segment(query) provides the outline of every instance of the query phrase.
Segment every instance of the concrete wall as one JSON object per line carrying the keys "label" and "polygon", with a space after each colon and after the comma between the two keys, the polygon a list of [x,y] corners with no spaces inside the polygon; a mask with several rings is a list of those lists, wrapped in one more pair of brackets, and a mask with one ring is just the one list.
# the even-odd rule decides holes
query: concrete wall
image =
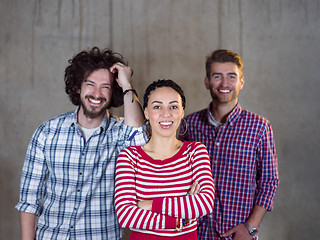
{"label": "concrete wall", "polygon": [[[68,60],[77,52],[92,46],[109,47],[125,56],[134,70],[134,84],[141,98],[145,88],[151,81],[161,78],[170,78],[181,84],[185,91],[187,99],[187,114],[209,105],[210,96],[203,86],[205,56],[216,48],[227,48],[240,53],[244,60],[246,82],[240,98],[243,107],[267,117],[273,125],[279,161],[280,185],[276,198],[274,211],[264,218],[260,235],[262,240],[287,240],[318,239],[320,232],[320,220],[319,161],[320,149],[318,145],[320,138],[318,123],[320,116],[320,76],[319,60],[320,52],[320,20],[319,16],[320,4],[317,0],[150,0],[1,0],[0,5],[0,110],[0,239],[19,239],[18,212],[13,208],[18,200],[20,175],[26,149],[30,137],[40,123],[60,113],[74,109],[64,92],[63,74]],[[114,112],[122,115],[121,109]]]}

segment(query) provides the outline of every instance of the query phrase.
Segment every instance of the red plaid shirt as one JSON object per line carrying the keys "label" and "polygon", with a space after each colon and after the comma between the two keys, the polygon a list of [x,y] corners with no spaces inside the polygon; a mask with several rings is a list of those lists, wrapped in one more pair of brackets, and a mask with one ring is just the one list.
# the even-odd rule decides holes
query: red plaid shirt
{"label": "red plaid shirt", "polygon": [[[212,172],[216,189],[216,194],[214,206],[214,211],[198,220],[198,238],[202,240],[213,239],[233,239],[231,238],[222,238],[220,235],[237,225],[246,221],[250,214],[254,205],[259,205],[271,211],[273,207],[273,200],[279,183],[278,174],[277,158],[275,148],[272,129],[268,120],[258,115],[241,108],[239,103],[229,115],[225,124],[221,125],[218,129],[209,122],[210,106],[208,108],[192,114],[186,117],[187,131],[184,135],[180,136],[180,140],[195,141],[204,143],[208,150],[211,162]],[[180,132],[185,132],[186,125],[182,124]]]}

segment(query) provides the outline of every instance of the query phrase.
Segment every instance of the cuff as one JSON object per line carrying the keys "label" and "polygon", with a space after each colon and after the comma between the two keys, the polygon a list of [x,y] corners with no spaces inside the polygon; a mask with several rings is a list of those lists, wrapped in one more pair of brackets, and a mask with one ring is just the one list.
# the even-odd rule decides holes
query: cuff
{"label": "cuff", "polygon": [[19,202],[15,207],[18,211],[23,212],[31,213],[36,215],[40,215],[41,209],[41,207],[39,206],[33,205],[26,203]]}
{"label": "cuff", "polygon": [[176,218],[174,217],[166,216],[165,221],[165,229],[175,229],[177,224],[176,222]]}
{"label": "cuff", "polygon": [[165,198],[155,198],[153,199],[152,208],[152,212],[157,212],[155,213],[164,214],[162,213],[162,209],[163,199]]}

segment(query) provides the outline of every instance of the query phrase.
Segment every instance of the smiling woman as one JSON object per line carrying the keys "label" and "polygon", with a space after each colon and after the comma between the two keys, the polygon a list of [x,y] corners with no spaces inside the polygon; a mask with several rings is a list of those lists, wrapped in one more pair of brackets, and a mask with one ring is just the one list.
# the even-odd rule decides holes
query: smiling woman
{"label": "smiling woman", "polygon": [[177,139],[177,130],[184,116],[185,98],[182,90],[173,80],[158,80],[149,85],[144,96],[144,113],[151,126],[151,137],[148,143],[141,147],[130,147],[122,151],[118,157],[116,171],[115,202],[118,218],[121,226],[131,229],[130,239],[165,239],[169,237],[173,239],[197,239],[196,228],[197,228],[196,219],[211,212],[213,207],[214,195],[214,187],[207,150],[203,144],[195,142],[182,142]]}
{"label": "smiling woman", "polygon": [[[145,116],[147,120],[149,120],[152,130],[153,139],[158,139],[158,137],[168,137],[168,140],[178,143],[178,141],[175,137],[176,132],[184,115],[184,110],[182,106],[182,102],[181,97],[176,91],[169,87],[161,87],[163,88],[158,88],[152,92],[152,93],[149,97],[149,103],[144,110]],[[152,140],[144,147],[146,149],[152,144]],[[170,155],[172,153],[168,152],[166,153]]]}

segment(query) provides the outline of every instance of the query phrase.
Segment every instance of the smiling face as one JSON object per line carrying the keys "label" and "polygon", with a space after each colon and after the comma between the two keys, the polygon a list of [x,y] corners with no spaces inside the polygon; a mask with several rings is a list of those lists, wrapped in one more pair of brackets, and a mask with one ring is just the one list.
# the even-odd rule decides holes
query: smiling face
{"label": "smiling face", "polygon": [[183,109],[181,96],[175,90],[170,87],[161,87],[157,88],[150,93],[147,106],[146,106],[144,111],[146,119],[149,120],[150,124],[152,128],[152,136],[159,135],[168,137],[172,136],[176,137],[176,132],[180,124],[181,120],[184,116],[184,109]]}
{"label": "smiling face", "polygon": [[209,89],[211,94],[213,103],[221,105],[221,104],[225,104],[229,105],[233,107],[237,104],[238,100],[238,96],[240,91],[243,87],[244,83],[244,79],[236,64],[231,62],[219,63],[221,62],[212,62],[210,76],[205,78],[205,85],[207,89]]}
{"label": "smiling face", "polygon": [[113,86],[114,78],[113,74],[107,69],[99,69],[92,72],[87,78],[87,79],[82,82],[80,93],[80,99],[81,101],[79,113],[83,115],[87,118],[93,119],[98,118],[103,118],[104,115],[109,107],[112,95],[112,90]]}

